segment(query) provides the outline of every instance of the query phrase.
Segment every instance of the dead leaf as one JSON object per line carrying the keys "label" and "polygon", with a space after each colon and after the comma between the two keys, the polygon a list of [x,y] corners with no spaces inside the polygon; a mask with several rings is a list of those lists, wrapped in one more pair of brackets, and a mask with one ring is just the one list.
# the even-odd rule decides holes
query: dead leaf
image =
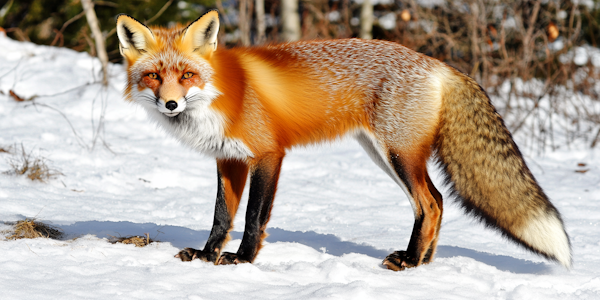
{"label": "dead leaf", "polygon": [[16,94],[13,90],[9,90],[10,95],[17,101],[22,102],[26,100]]}

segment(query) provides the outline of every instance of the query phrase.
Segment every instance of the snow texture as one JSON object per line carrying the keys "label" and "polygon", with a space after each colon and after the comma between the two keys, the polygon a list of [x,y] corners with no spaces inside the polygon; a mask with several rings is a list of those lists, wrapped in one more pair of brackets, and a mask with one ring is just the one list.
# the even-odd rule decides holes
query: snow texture
{"label": "snow texture", "polygon": [[[270,235],[254,264],[218,266],[199,261],[182,262],[173,257],[182,247],[202,248],[211,229],[217,180],[215,162],[183,146],[149,121],[143,109],[122,100],[125,77],[123,65],[110,65],[111,86],[104,91],[98,83],[100,63],[86,54],[64,49],[17,42],[0,35],[0,147],[22,146],[33,156],[47,157],[49,166],[64,174],[47,183],[33,182],[26,178],[0,173],[0,232],[11,228],[3,223],[33,217],[62,228],[66,235],[64,240],[39,239],[5,240],[6,232],[0,235],[0,299],[435,299],[600,299],[600,164],[597,150],[563,150],[533,157],[525,155],[530,168],[563,217],[573,248],[574,266],[570,271],[532,254],[510,243],[464,214],[456,205],[446,202],[437,255],[433,263],[400,272],[388,271],[381,266],[382,259],[392,251],[406,249],[414,221],[410,203],[399,187],[373,163],[355,141],[347,140],[324,146],[295,149],[284,160],[280,183],[268,231]],[[144,235],[160,241],[143,248],[108,242],[109,236]],[[241,239],[245,212],[245,199],[235,222],[236,230],[225,251],[236,251]],[[0,172],[10,169],[9,160],[14,154],[0,153]],[[22,99],[37,96],[33,101],[18,102],[9,94],[11,90]],[[433,180],[440,188],[440,179],[435,168],[431,168]]]}

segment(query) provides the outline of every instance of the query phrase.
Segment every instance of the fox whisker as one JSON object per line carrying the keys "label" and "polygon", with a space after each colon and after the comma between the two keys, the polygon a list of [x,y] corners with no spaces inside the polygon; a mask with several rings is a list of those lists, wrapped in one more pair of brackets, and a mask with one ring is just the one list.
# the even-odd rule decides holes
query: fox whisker
{"label": "fox whisker", "polygon": [[149,95],[141,94],[142,95],[138,95],[137,99],[143,101],[143,102],[147,102],[153,104],[157,103],[158,98]]}
{"label": "fox whisker", "polygon": [[202,100],[201,94],[199,93],[193,93],[195,94],[187,95],[184,97],[187,102],[190,103],[195,101]]}

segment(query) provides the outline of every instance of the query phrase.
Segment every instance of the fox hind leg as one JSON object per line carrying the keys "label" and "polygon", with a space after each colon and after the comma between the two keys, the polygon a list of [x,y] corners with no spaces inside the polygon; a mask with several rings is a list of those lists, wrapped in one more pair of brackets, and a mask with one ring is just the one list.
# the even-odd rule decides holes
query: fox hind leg
{"label": "fox hind leg", "polygon": [[391,151],[389,158],[391,164],[398,177],[403,181],[407,188],[413,201],[413,207],[415,218],[412,234],[406,251],[397,251],[389,255],[382,263],[390,269],[397,271],[402,270],[408,267],[414,267],[431,261],[435,253],[441,222],[442,212],[443,212],[441,195],[433,185],[427,173],[426,166],[426,156],[422,155],[409,157]]}
{"label": "fox hind leg", "polygon": [[357,134],[357,139],[375,163],[389,175],[405,192],[414,210],[415,221],[410,241],[406,251],[397,251],[389,255],[383,262],[386,267],[396,271],[430,262],[435,254],[440,227],[443,208],[442,196],[432,183],[427,173],[426,162],[429,155],[428,147],[421,147],[425,151],[419,151],[421,155],[407,155],[401,151],[396,150],[378,143],[378,139],[366,133]]}
{"label": "fox hind leg", "polygon": [[437,221],[434,239],[432,241],[430,245],[428,250],[423,258],[422,263],[429,263],[433,259],[437,246],[441,225],[443,210],[443,199],[441,193],[436,189],[428,175],[426,173],[426,179],[428,187],[430,194],[434,197],[437,206],[440,212],[439,211],[440,216]]}

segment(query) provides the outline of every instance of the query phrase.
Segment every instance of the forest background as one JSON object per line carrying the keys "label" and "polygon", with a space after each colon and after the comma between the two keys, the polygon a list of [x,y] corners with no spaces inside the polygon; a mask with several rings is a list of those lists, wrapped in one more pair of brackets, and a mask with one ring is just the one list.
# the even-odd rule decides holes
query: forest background
{"label": "forest background", "polygon": [[[476,79],[488,93],[510,129],[527,149],[537,152],[567,147],[596,147],[600,139],[600,52],[597,47],[600,40],[600,1],[514,0],[509,1],[487,0],[446,1],[440,0],[188,0],[154,1],[150,0],[92,1],[110,62],[121,62],[115,30],[115,15],[126,13],[148,25],[171,26],[176,23],[189,23],[210,9],[219,9],[222,24],[219,39],[220,47],[249,46],[298,40],[350,38],[380,39],[398,42],[410,48],[443,61]],[[41,44],[65,47],[97,55],[95,39],[80,0],[0,0],[0,26],[13,39]]]}

